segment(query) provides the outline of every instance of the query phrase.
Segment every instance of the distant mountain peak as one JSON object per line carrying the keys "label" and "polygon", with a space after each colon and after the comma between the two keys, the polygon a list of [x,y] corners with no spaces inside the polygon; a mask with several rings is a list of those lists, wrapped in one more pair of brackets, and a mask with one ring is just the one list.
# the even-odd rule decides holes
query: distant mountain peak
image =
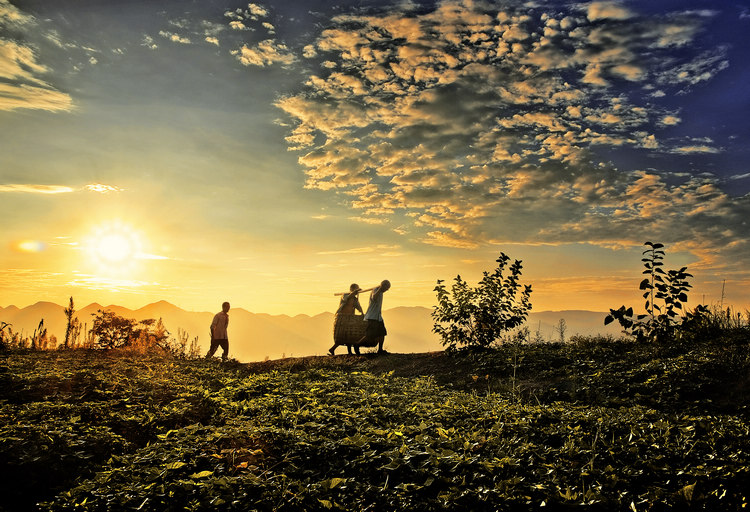
{"label": "distant mountain peak", "polygon": [[158,309],[183,310],[175,305],[165,300],[159,300],[158,302],[151,303],[136,310],[136,311],[140,311]]}
{"label": "distant mountain peak", "polygon": [[63,307],[55,303],[48,301],[38,301],[32,306],[30,307]]}

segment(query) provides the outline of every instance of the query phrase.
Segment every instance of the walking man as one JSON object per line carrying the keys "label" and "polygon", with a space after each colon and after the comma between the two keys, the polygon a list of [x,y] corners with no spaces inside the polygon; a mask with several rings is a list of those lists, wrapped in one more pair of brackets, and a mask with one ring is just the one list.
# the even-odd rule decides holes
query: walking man
{"label": "walking man", "polygon": [[[383,349],[384,338],[387,334],[382,314],[383,294],[390,289],[391,285],[388,280],[383,280],[379,286],[373,289],[370,295],[368,308],[363,318],[367,321],[365,336],[359,341],[358,345],[373,346],[378,344],[378,354],[386,353]],[[359,346],[355,346],[355,352],[359,355]]]}
{"label": "walking man", "polygon": [[218,348],[221,347],[223,351],[222,356],[222,361],[226,361],[228,357],[229,344],[227,331],[229,320],[228,312],[230,309],[230,303],[225,301],[222,305],[222,311],[216,314],[214,317],[210,327],[211,341],[210,347],[205,359],[211,359]]}

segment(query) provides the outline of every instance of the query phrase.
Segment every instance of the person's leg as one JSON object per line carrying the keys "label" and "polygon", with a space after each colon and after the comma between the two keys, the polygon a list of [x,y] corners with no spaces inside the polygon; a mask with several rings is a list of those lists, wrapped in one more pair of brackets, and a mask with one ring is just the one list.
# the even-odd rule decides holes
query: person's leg
{"label": "person's leg", "polygon": [[383,336],[379,338],[378,343],[378,351],[376,351],[380,354],[384,353],[383,347],[384,341],[385,336]]}
{"label": "person's leg", "polygon": [[350,356],[353,352],[352,351],[352,345],[350,344],[345,345],[347,346],[348,353]]}
{"label": "person's leg", "polygon": [[208,352],[204,358],[209,359],[213,356],[217,349],[219,345],[217,340],[212,339],[210,343],[210,347]]}
{"label": "person's leg", "polygon": [[222,354],[222,360],[225,361],[228,359],[229,347],[229,343],[228,339],[223,339],[225,340],[219,340],[219,343],[223,351]]}
{"label": "person's leg", "polygon": [[339,344],[335,342],[333,346],[329,349],[329,353],[330,355],[334,355],[335,354],[335,350],[339,345]]}
{"label": "person's leg", "polygon": [[374,346],[371,342],[376,337],[377,333],[377,321],[367,320],[367,325],[365,330],[365,334],[354,346],[356,354],[360,355],[359,348],[361,346],[365,346],[367,347]]}

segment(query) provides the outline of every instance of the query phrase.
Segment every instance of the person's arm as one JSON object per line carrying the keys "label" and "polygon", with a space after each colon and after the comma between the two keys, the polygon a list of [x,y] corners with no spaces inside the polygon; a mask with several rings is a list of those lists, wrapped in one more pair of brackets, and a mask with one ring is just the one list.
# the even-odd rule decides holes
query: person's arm
{"label": "person's arm", "polygon": [[210,326],[210,331],[211,339],[214,339],[214,334],[215,328],[218,322],[218,315],[219,314],[215,315]]}
{"label": "person's arm", "polygon": [[359,314],[364,314],[363,308],[362,307],[358,299],[358,297],[355,297],[355,305],[354,303],[355,309],[356,309],[361,313]]}

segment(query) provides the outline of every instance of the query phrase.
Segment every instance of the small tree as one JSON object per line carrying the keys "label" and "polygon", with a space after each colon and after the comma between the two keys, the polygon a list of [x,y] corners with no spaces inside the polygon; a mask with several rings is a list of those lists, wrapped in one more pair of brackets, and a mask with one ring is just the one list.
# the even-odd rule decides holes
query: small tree
{"label": "small tree", "polygon": [[155,348],[167,349],[169,333],[164,326],[162,320],[146,319],[139,322],[135,320],[122,317],[109,310],[98,310],[94,315],[93,325],[90,334],[95,340],[94,347],[102,349],[107,349],[128,347],[135,344],[138,348],[146,351]]}
{"label": "small tree", "polygon": [[434,323],[432,331],[440,336],[443,345],[450,351],[468,347],[488,347],[509,330],[519,327],[526,319],[531,308],[530,298],[531,286],[522,286],[519,281],[522,266],[519,260],[510,265],[508,256],[502,252],[497,260],[498,266],[492,273],[483,272],[483,278],[474,289],[458,275],[450,291],[447,290],[443,280],[438,280],[435,289],[438,303],[432,313]]}
{"label": "small tree", "polygon": [[113,311],[100,309],[91,315],[94,316],[91,332],[96,338],[96,348],[109,349],[127,346],[134,338],[133,333],[136,322],[132,319],[127,319],[115,314]]}

